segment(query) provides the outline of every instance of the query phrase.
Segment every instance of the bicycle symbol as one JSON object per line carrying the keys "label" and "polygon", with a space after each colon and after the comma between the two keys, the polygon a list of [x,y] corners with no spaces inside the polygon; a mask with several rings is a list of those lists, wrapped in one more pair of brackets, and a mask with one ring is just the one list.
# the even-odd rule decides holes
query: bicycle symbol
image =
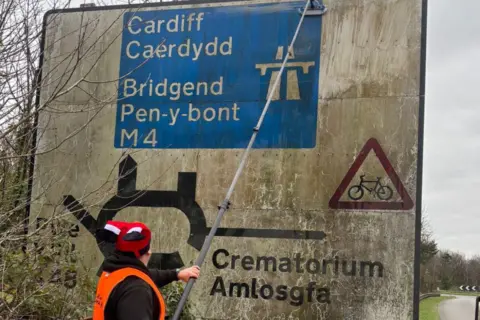
{"label": "bicycle symbol", "polygon": [[[381,184],[380,177],[377,177],[377,180],[364,180],[365,175],[360,175],[360,183],[351,187],[348,192],[349,198],[353,200],[360,200],[364,195],[364,190],[368,191],[371,194],[375,197],[378,196],[379,199],[386,201],[393,197],[393,192],[389,186]],[[375,183],[374,187],[370,188],[364,185],[368,183]]]}

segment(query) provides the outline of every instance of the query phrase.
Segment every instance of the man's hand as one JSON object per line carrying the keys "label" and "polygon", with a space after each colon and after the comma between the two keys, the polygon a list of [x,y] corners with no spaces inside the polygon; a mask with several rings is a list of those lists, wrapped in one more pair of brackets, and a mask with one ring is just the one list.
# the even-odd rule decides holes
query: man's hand
{"label": "man's hand", "polygon": [[199,277],[200,273],[200,268],[197,266],[192,266],[192,267],[181,270],[178,274],[178,279],[184,282],[188,282],[188,281],[191,277],[196,279],[197,278]]}

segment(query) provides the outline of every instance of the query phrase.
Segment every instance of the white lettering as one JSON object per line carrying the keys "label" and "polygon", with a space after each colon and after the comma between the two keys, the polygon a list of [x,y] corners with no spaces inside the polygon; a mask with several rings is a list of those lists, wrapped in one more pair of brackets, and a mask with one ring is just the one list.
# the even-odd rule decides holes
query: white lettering
{"label": "white lettering", "polygon": [[[204,119],[209,122],[213,120],[215,118],[216,114],[215,109],[211,108],[213,107],[209,107],[204,110],[203,115]],[[207,116],[207,112],[210,112],[211,114],[211,116]]]}
{"label": "white lettering", "polygon": [[[229,122],[231,118],[230,115],[230,107],[221,107],[217,109],[212,107],[207,107],[202,110],[201,108],[194,107],[192,103],[189,103],[188,118],[188,122],[195,122],[200,120],[201,118],[206,121],[209,122],[216,120],[221,121],[225,120]],[[240,109],[235,102],[231,108],[233,112],[233,116],[232,120],[236,121],[240,120],[236,112]]]}
{"label": "white lettering", "polygon": [[194,53],[194,58],[191,60],[195,61],[199,58],[203,44],[204,43],[200,43],[200,45],[199,43],[197,48],[197,44],[192,44],[193,49]]}
{"label": "white lettering", "polygon": [[[122,104],[121,119],[121,120],[119,121],[124,122],[126,114],[127,115],[129,115],[133,113],[134,109],[133,105],[129,104]],[[127,112],[126,109],[127,107],[131,109]]]}
{"label": "white lettering", "polygon": [[[190,39],[187,39],[186,43],[179,45],[178,49],[178,53],[180,57],[186,57],[190,55]],[[182,52],[182,49],[186,50],[184,51],[186,52]]]}
{"label": "white lettering", "polygon": [[[123,96],[126,97],[134,96],[136,93],[136,80],[134,79],[125,79],[124,84],[124,89]],[[126,91],[128,91],[128,89],[132,89],[132,91],[130,94]]]}
{"label": "white lettering", "polygon": [[[232,38],[230,35],[229,40],[223,42],[220,46],[220,51],[221,55],[231,55],[232,53]],[[224,49],[224,46],[227,45],[227,49]]]}
{"label": "white lettering", "polygon": [[[167,31],[170,32],[178,32],[178,15],[176,15],[175,18],[170,20],[167,24]],[[172,21],[174,23],[174,27],[171,26]]]}
{"label": "white lettering", "polygon": [[160,109],[156,108],[153,108],[149,110],[149,122],[160,121],[161,114],[160,113]]}
{"label": "white lettering", "polygon": [[146,22],[146,26],[144,30],[146,34],[151,34],[155,33],[155,22],[150,20]]}
{"label": "white lettering", "polygon": [[200,95],[200,89],[202,85],[204,87],[204,91],[203,95],[207,95],[208,94],[208,90],[207,83],[205,82],[198,82],[197,87],[197,95]]}
{"label": "white lettering", "polygon": [[194,84],[192,82],[188,82],[184,84],[183,91],[186,96],[190,96],[194,93],[190,92],[194,89]]}
{"label": "white lettering", "polygon": [[157,24],[157,33],[161,33],[162,26],[165,22],[165,20],[159,20]]}
{"label": "white lettering", "polygon": [[[157,96],[166,96],[167,92],[167,79],[165,78],[163,82],[159,83],[155,88],[155,92]],[[161,92],[158,90],[161,88],[163,88],[163,91]]]}
{"label": "white lettering", "polygon": [[[197,108],[193,107],[192,103],[189,103],[188,121],[198,121],[201,115],[200,112],[201,111]],[[193,112],[196,112],[196,114],[197,115],[194,119],[192,116]]]}
{"label": "white lettering", "polygon": [[[156,131],[149,128],[167,125],[174,126],[183,121],[193,122],[202,121],[206,123],[217,121],[239,121],[239,108],[235,102],[233,105],[227,106],[215,107],[203,105],[199,107],[195,107],[192,103],[189,103],[188,110],[181,113],[181,108],[173,107],[165,110],[162,115],[160,108],[137,108],[130,104],[123,104],[120,111],[120,118],[119,123],[124,122],[128,116],[133,115],[128,119],[130,124],[132,120],[138,125],[141,123],[146,124],[148,129],[138,129],[129,128],[121,130],[121,146],[123,147],[125,143],[133,143],[134,147],[138,144],[138,139],[143,140],[143,143],[155,145],[157,143],[156,138]],[[188,119],[183,120],[184,116]],[[147,130],[150,130],[146,136]],[[154,124],[153,126],[148,124]]]}
{"label": "white lettering", "polygon": [[136,111],[136,118],[138,122],[145,122],[148,114],[146,110],[147,109],[141,108]]}
{"label": "white lettering", "polygon": [[188,18],[187,21],[188,19],[188,31],[191,31],[192,21],[193,23],[193,17],[195,14],[196,13],[191,13]]}
{"label": "white lettering", "polygon": [[227,113],[226,114],[226,119],[224,119],[228,121],[230,117],[228,116],[230,115],[229,108],[227,107],[221,107],[223,108],[219,108],[218,120],[221,121],[223,120],[222,117],[223,112]]}
{"label": "white lettering", "polygon": [[220,43],[218,37],[214,37],[213,41],[205,42],[193,43],[191,39],[189,38],[179,44],[172,43],[168,45],[164,43],[158,44],[147,44],[143,45],[139,41],[135,40],[130,41],[126,46],[125,51],[126,56],[131,59],[136,59],[141,56],[147,59],[157,58],[161,59],[174,57],[189,58],[193,61],[197,61],[203,53],[207,56],[214,56],[221,55],[226,56],[232,54],[233,40],[231,36],[226,40]]}
{"label": "white lettering", "polygon": [[158,46],[157,45],[155,53],[157,57],[162,58],[164,58],[166,55],[163,53],[167,51],[167,46],[163,44],[162,44]]}
{"label": "white lettering", "polygon": [[151,144],[153,148],[154,147],[155,147],[158,141],[156,139],[156,129],[152,129],[144,140],[144,144]]}
{"label": "white lettering", "polygon": [[144,48],[143,57],[147,59],[153,58],[153,55],[154,51],[153,46],[149,45],[145,45]]}
{"label": "white lettering", "polygon": [[[223,77],[221,76],[219,81],[216,81],[211,84],[211,86],[210,90],[213,95],[219,95],[223,94]],[[215,92],[215,86],[217,86],[217,90]]]}
{"label": "white lettering", "polygon": [[[205,53],[210,56],[212,56],[217,55],[217,51],[218,39],[216,36],[214,39],[214,41],[207,43],[207,45],[205,47]],[[211,52],[209,49],[209,47],[210,49],[213,44],[213,47]]]}
{"label": "white lettering", "polygon": [[[204,19],[205,15],[202,11],[199,13],[190,13],[187,18],[183,13],[180,18],[178,14],[174,17],[168,20],[153,20],[143,21],[141,17],[137,16],[133,16],[128,23],[127,28],[130,33],[136,35],[142,32],[142,31],[147,34],[160,33],[163,31],[166,31],[171,33],[188,31],[189,32],[194,31],[194,23],[196,26],[195,31],[201,31],[201,24]],[[188,26],[185,28],[186,24]],[[135,26],[137,28],[132,28]]]}
{"label": "white lettering", "polygon": [[180,96],[180,83],[172,83],[170,86],[170,93],[174,96],[169,98],[172,100],[178,100]]}
{"label": "white lettering", "polygon": [[136,41],[131,41],[131,42],[127,44],[126,49],[126,53],[127,57],[131,59],[135,59],[139,57],[140,55],[138,52],[136,55],[132,55],[130,50],[130,46],[132,45],[136,45],[138,47],[140,46],[140,42]]}
{"label": "white lettering", "polygon": [[172,51],[175,46],[176,48],[176,44],[169,44],[169,57],[173,56],[172,55]]}
{"label": "white lettering", "polygon": [[125,136],[129,141],[133,136],[134,140],[133,142],[133,146],[134,148],[137,144],[138,133],[138,129],[135,129],[129,134],[126,129],[122,129],[121,134],[121,140],[120,144],[122,148],[123,147],[125,146]]}
{"label": "white lettering", "polygon": [[149,96],[153,96],[153,87],[152,82],[153,82],[151,78],[149,81]]}
{"label": "white lettering", "polygon": [[120,122],[124,122],[126,118],[126,116],[128,116],[135,113],[135,117],[138,122],[143,122],[147,121],[147,117],[148,115],[148,120],[149,122],[160,121],[161,116],[160,109],[156,108],[147,109],[143,108],[136,108],[131,104],[122,104],[120,115]]}
{"label": "white lettering", "polygon": [[185,16],[185,15],[182,14],[181,25],[181,32],[184,32]]}
{"label": "white lettering", "polygon": [[140,90],[139,88],[140,94],[140,96],[143,96],[143,91],[145,87],[147,84],[145,83],[141,83],[140,86]]}
{"label": "white lettering", "polygon": [[223,94],[223,78],[222,76],[218,78],[218,80],[209,82],[201,81],[196,83],[190,82],[181,83],[179,82],[169,82],[167,78],[165,78],[156,83],[151,79],[143,83],[139,83],[134,79],[128,78],[124,80],[123,91],[123,97],[140,96],[146,96],[169,97],[170,100],[175,101],[179,100],[181,98],[182,94],[186,96],[201,95],[207,96],[212,95],[218,96]]}
{"label": "white lettering", "polygon": [[[143,20],[139,17],[137,16],[133,16],[128,23],[127,29],[128,29],[131,34],[139,34],[141,31],[141,29],[139,29],[136,31],[135,32],[132,28],[132,22],[135,20],[137,20],[141,22]],[[141,23],[138,24],[141,25]]]}
{"label": "white lettering", "polygon": [[232,109],[234,112],[233,120],[238,121],[239,121],[239,117],[238,119],[236,111],[240,109],[241,108],[238,108],[236,103],[234,103],[234,107],[232,107]]}
{"label": "white lettering", "polygon": [[176,108],[176,112],[174,114],[174,111],[171,107],[170,111],[171,119],[172,119],[171,123],[168,124],[171,125],[171,126],[175,124],[180,110],[178,109],[180,108]]}
{"label": "white lettering", "polygon": [[203,20],[204,13],[202,12],[200,12],[196,18],[197,24],[197,31],[200,31],[200,25],[201,23],[199,22]]}

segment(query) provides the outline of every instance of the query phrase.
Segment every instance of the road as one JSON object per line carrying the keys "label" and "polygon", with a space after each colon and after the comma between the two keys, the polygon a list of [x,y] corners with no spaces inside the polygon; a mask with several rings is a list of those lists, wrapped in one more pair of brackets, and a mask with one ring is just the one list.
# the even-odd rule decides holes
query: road
{"label": "road", "polygon": [[440,320],[474,320],[475,312],[475,301],[476,297],[472,296],[448,295],[441,295],[444,296],[453,296],[457,299],[446,300],[440,303],[438,307],[439,311]]}

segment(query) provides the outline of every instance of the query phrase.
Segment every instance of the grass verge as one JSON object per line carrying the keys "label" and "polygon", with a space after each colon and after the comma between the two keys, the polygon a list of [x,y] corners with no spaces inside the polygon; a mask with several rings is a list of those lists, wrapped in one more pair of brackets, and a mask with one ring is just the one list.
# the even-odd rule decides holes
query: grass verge
{"label": "grass verge", "polygon": [[450,299],[454,299],[454,297],[431,297],[433,298],[428,298],[421,301],[420,302],[420,313],[419,320],[439,320],[438,307],[438,306],[442,301]]}

